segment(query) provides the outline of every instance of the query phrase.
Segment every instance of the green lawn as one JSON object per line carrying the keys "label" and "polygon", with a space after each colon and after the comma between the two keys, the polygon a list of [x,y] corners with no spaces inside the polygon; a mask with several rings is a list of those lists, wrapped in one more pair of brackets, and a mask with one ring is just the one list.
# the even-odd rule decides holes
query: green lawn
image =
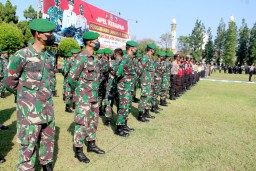
{"label": "green lawn", "polygon": [[[256,170],[256,117],[255,113],[256,109],[256,84],[228,83],[201,81],[189,91],[176,101],[168,101],[172,103],[162,111],[156,118],[148,123],[141,123],[136,120],[137,114],[137,104],[133,104],[132,112],[130,115],[129,125],[137,130],[127,138],[120,137],[113,134],[113,128],[104,126],[101,118],[100,120],[97,135],[97,145],[106,151],[106,155],[99,155],[85,152],[92,162],[87,164],[79,163],[74,157],[72,142],[74,124],[72,124],[73,120],[73,114],[65,113],[62,98],[62,76],[58,74],[58,81],[57,88],[59,97],[54,97],[55,108],[57,137],[55,163],[54,170],[59,171],[75,170],[80,171],[90,171],[94,170],[103,171],[129,170],[133,171],[140,170],[159,170],[163,171],[168,170],[172,171],[181,170],[228,170],[232,171],[251,170]],[[0,131],[0,154],[4,155],[7,161],[0,165],[0,170],[6,171],[11,170],[16,170],[18,145],[16,142],[16,120],[14,98],[11,94],[7,99],[0,99],[0,121],[11,128],[5,131]],[[234,75],[214,73],[210,78],[219,79],[242,80],[247,81],[248,75]]]}

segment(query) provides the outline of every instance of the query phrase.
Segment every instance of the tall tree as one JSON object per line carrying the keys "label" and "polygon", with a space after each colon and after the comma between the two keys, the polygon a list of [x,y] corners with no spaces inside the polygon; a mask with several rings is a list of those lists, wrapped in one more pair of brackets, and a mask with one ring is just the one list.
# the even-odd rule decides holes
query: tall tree
{"label": "tall tree", "polygon": [[208,40],[205,46],[205,54],[206,62],[209,63],[211,62],[214,56],[214,44],[212,38],[211,28],[208,28],[207,32],[208,38]]}
{"label": "tall tree", "polygon": [[179,36],[178,39],[178,50],[180,51],[184,54],[188,54],[190,51],[190,47],[189,45],[190,41],[190,37],[188,36]]}
{"label": "tall tree", "polygon": [[17,25],[18,27],[21,31],[23,35],[24,44],[27,45],[29,41],[33,39],[33,37],[30,30],[28,26],[28,22],[26,21],[20,21]]}
{"label": "tall tree", "polygon": [[254,23],[254,25],[250,32],[249,48],[248,53],[249,59],[248,57],[247,63],[250,65],[256,62],[256,23]]}
{"label": "tall tree", "polygon": [[246,21],[245,23],[245,19],[242,19],[242,24],[239,30],[239,35],[237,51],[237,64],[239,65],[243,65],[245,61],[249,60],[248,59],[249,52],[248,54],[249,46],[249,41],[250,31],[248,27]]}
{"label": "tall tree", "polygon": [[192,34],[190,36],[190,40],[191,54],[197,61],[200,60],[200,59],[202,55],[202,47],[204,43],[204,35],[205,29],[204,25],[201,21],[197,19],[195,25],[195,26],[192,31]]}
{"label": "tall tree", "polygon": [[162,35],[161,34],[160,41],[161,42],[157,42],[163,47],[161,48],[164,48],[166,52],[168,48],[169,49],[170,49],[172,36],[171,33],[166,33]]}
{"label": "tall tree", "polygon": [[234,65],[236,58],[236,54],[237,38],[237,31],[235,22],[231,20],[229,23],[229,27],[227,31],[226,32],[226,37],[224,45],[224,52],[223,61],[225,65]]}
{"label": "tall tree", "polygon": [[0,20],[3,22],[8,23],[12,23],[17,24],[18,22],[18,16],[16,16],[16,12],[17,6],[15,5],[14,7],[11,3],[10,0],[7,0],[5,4],[0,11],[1,12],[0,15]]}
{"label": "tall tree", "polygon": [[38,18],[37,17],[37,12],[30,4],[29,8],[23,11],[24,15],[25,18],[31,20]]}
{"label": "tall tree", "polygon": [[225,35],[226,33],[225,28],[226,26],[223,20],[223,18],[221,18],[221,20],[217,29],[217,35],[214,42],[215,46],[215,49],[217,53],[217,63],[220,64],[221,57],[223,54],[225,39]]}

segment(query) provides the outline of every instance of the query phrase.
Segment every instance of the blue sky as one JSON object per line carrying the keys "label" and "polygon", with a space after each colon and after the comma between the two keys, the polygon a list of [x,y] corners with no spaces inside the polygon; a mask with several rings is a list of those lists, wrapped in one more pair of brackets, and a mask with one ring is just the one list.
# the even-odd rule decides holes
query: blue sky
{"label": "blue sky", "polygon": [[[104,10],[109,11],[117,11],[121,13],[120,17],[126,19],[132,19],[132,20],[128,20],[130,33],[138,40],[146,38],[151,38],[156,41],[160,41],[160,36],[165,33],[170,32],[172,18],[175,17],[177,21],[177,37],[181,35],[189,35],[194,27],[196,19],[200,19],[204,24],[206,28],[211,27],[214,39],[215,37],[217,28],[222,17],[227,25],[231,15],[233,15],[239,29],[243,17],[245,19],[250,29],[256,21],[256,0],[159,0],[155,1],[147,0],[87,0],[85,1]],[[36,9],[37,0],[11,0],[12,5],[17,5],[17,14],[20,20],[24,20],[23,14],[23,10],[28,8],[30,4]],[[0,0],[4,4],[7,0]],[[133,20],[137,20],[137,23]]]}

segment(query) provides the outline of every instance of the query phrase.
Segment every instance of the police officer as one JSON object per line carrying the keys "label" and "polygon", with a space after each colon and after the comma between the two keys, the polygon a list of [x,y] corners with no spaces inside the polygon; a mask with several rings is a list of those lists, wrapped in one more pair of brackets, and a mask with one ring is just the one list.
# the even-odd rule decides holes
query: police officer
{"label": "police officer", "polygon": [[52,162],[53,162],[55,138],[55,123],[53,106],[52,91],[49,83],[53,73],[51,71],[54,67],[52,63],[54,56],[52,52],[46,50],[46,46],[50,46],[54,44],[55,38],[52,32],[56,26],[46,19],[37,19],[30,22],[29,27],[35,40],[34,44],[20,50],[15,53],[13,57],[11,57],[7,69],[7,76],[4,81],[6,87],[10,91],[16,94],[17,92],[17,127],[18,141],[20,144],[18,156],[18,170],[34,170],[36,159],[37,150],[36,145],[40,143],[39,152],[39,159],[44,171],[45,170],[53,170]]}

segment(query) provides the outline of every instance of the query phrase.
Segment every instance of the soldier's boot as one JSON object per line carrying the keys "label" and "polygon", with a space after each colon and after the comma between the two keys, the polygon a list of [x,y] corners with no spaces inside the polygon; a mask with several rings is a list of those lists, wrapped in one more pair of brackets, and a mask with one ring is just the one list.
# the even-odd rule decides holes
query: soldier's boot
{"label": "soldier's boot", "polygon": [[155,106],[156,109],[160,111],[164,110],[158,106],[158,102]]}
{"label": "soldier's boot", "polygon": [[151,112],[155,112],[153,113],[158,114],[159,112],[156,108],[156,106],[152,105]]}
{"label": "soldier's boot", "polygon": [[65,97],[66,98],[64,93],[63,96],[63,101],[65,101]]}
{"label": "soldier's boot", "polygon": [[103,112],[101,107],[99,107],[99,116],[104,116],[104,112]]}
{"label": "soldier's boot", "polygon": [[150,109],[146,109],[144,115],[144,117],[152,119],[155,119],[155,116],[150,115],[149,110]]}
{"label": "soldier's boot", "polygon": [[0,164],[5,162],[5,159],[4,158],[0,156]]}
{"label": "soldier's boot", "polygon": [[105,126],[111,126],[111,118],[106,118],[105,122],[104,123]]}
{"label": "soldier's boot", "polygon": [[140,111],[139,112],[138,121],[145,122],[149,122],[149,120],[148,120],[144,117],[144,113]]}
{"label": "soldier's boot", "polygon": [[6,92],[2,92],[1,94],[1,98],[6,98],[5,93]]}
{"label": "soldier's boot", "polygon": [[54,90],[52,91],[53,97],[57,97],[57,90]]}
{"label": "soldier's boot", "polygon": [[76,106],[75,102],[73,102],[72,107],[74,110],[76,107]]}
{"label": "soldier's boot", "polygon": [[42,165],[43,171],[53,171],[53,167],[52,163],[49,163],[45,165]]}
{"label": "soldier's boot", "polygon": [[163,106],[167,106],[167,104],[163,102],[165,101],[161,99],[160,100],[160,105]]}
{"label": "soldier's boot", "polygon": [[83,148],[81,147],[75,147],[75,158],[77,158],[80,162],[89,163],[90,162],[89,158],[87,158],[83,152]]}
{"label": "soldier's boot", "polygon": [[124,137],[128,137],[129,135],[129,133],[124,132],[123,127],[123,125],[117,125],[117,127],[115,133],[117,135]]}
{"label": "soldier's boot", "polygon": [[69,113],[70,113],[74,112],[70,109],[70,105],[68,104],[66,104],[65,111]]}
{"label": "soldier's boot", "polygon": [[123,125],[123,130],[129,132],[131,132],[135,130],[136,129],[128,127],[127,120],[125,121],[125,125]]}
{"label": "soldier's boot", "polygon": [[87,152],[94,152],[98,154],[105,154],[105,151],[101,150],[95,143],[95,140],[91,141],[88,141]]}
{"label": "soldier's boot", "polygon": [[0,124],[0,130],[6,130],[10,127],[4,125]]}
{"label": "soldier's boot", "polygon": [[133,97],[133,102],[135,103],[139,103],[140,101],[140,99],[136,98],[135,94]]}

